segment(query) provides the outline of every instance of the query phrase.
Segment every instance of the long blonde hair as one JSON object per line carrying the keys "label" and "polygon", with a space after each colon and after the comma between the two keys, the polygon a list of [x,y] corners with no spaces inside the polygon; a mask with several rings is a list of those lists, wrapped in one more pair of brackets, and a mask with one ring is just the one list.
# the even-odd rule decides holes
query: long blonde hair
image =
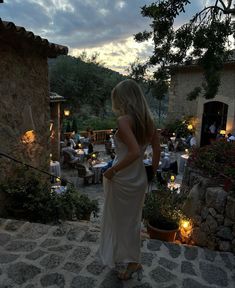
{"label": "long blonde hair", "polygon": [[151,136],[153,132],[154,124],[153,118],[145,98],[141,89],[139,85],[132,79],[128,79],[121,82],[113,89],[112,94],[112,108],[114,112],[118,115],[129,115],[133,120],[133,132],[139,144],[146,144]]}

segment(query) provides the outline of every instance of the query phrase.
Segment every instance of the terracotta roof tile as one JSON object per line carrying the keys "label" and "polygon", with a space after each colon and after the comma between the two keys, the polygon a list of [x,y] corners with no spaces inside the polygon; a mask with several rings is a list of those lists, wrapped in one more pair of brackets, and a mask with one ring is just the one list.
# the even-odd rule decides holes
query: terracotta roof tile
{"label": "terracotta roof tile", "polygon": [[39,50],[43,53],[49,58],[54,58],[58,56],[59,55],[66,55],[68,52],[68,47],[52,43],[51,43],[46,39],[39,37],[41,36],[34,35],[34,33],[30,31],[28,31],[23,27],[16,26],[13,22],[3,21],[0,17],[0,38],[1,40],[5,40],[9,37],[13,37],[19,39],[20,41],[24,41],[25,40],[31,44],[33,44],[35,49]]}

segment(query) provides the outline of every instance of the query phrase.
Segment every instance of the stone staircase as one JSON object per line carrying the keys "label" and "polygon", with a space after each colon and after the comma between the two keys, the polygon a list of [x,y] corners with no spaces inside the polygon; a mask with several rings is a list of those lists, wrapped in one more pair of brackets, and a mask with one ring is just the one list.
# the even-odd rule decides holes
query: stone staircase
{"label": "stone staircase", "polygon": [[20,287],[27,288],[50,287],[93,288],[151,288],[162,287],[173,288],[182,287],[186,288],[235,287],[235,256],[230,253],[212,251],[205,249],[146,239],[142,241],[142,262],[144,270],[144,276],[141,282],[134,278],[126,282],[118,280],[115,271],[101,266],[96,259],[100,233],[99,222],[65,222],[58,225],[45,225],[37,223],[32,223],[0,218],[0,288],[15,288]]}

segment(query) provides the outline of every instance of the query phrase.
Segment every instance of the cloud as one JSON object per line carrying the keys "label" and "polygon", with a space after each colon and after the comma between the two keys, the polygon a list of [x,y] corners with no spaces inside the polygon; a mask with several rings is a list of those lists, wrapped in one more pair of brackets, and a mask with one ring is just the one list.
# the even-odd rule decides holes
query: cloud
{"label": "cloud", "polygon": [[[85,50],[91,53],[94,51],[100,52],[107,66],[120,68],[135,60],[138,56],[142,58],[150,55],[153,49],[150,43],[135,43],[132,36],[137,33],[149,29],[150,19],[141,16],[141,7],[152,3],[152,0],[68,0],[5,0],[1,7],[0,13],[3,20],[14,22],[16,25],[24,27],[35,34],[47,39],[52,42],[68,46],[72,55],[76,55],[81,51]],[[176,20],[176,25],[180,25],[193,14],[194,10],[202,6],[204,0],[194,1],[186,7],[186,13],[179,16]]]}

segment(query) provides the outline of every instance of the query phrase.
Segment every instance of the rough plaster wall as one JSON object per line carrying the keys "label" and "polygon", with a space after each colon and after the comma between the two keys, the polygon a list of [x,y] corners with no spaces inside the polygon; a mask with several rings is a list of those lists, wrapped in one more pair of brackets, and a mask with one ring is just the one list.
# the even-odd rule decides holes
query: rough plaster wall
{"label": "rough plaster wall", "polygon": [[[47,171],[49,170],[49,122],[50,117],[49,106],[48,70],[46,58],[33,53],[29,53],[15,50],[1,43],[0,50],[0,151],[10,155],[26,163]],[[36,132],[36,139],[35,143],[29,144],[23,144],[21,138],[25,129],[25,117],[24,110],[27,105],[31,105],[32,114]],[[0,165],[0,182],[10,172],[12,163],[11,161],[6,161],[1,158]]]}

